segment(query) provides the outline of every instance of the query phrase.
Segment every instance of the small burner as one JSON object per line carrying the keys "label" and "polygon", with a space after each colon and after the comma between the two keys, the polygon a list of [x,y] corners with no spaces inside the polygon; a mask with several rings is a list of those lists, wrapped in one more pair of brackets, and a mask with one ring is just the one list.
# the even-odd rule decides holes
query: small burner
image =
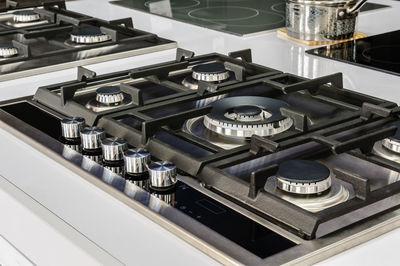
{"label": "small burner", "polygon": [[96,100],[101,103],[108,105],[117,105],[123,102],[124,98],[124,96],[119,86],[106,86],[104,87],[98,88],[96,91]]}
{"label": "small burner", "polygon": [[71,41],[78,44],[90,44],[99,43],[107,41],[111,39],[111,36],[107,35],[102,32],[101,31],[99,27],[89,26],[81,26],[83,27],[75,28],[71,33]]}
{"label": "small burner", "polygon": [[327,190],[331,187],[331,174],[329,168],[320,163],[314,161],[304,160],[290,160],[282,162],[279,166],[279,169],[276,175],[277,177],[277,185],[282,191],[298,194],[304,195],[311,194],[316,194],[321,193]]}
{"label": "small burner", "polygon": [[396,121],[385,125],[385,128],[393,126],[395,126],[398,128],[395,134],[395,135],[392,136],[383,140],[382,141],[382,145],[387,149],[393,152],[400,154],[400,130],[398,130],[400,127],[400,121]]}
{"label": "small burner", "polygon": [[16,23],[25,23],[32,22],[40,20],[40,15],[36,13],[32,10],[19,10],[21,11],[17,11],[13,12],[13,21]]}
{"label": "small burner", "polygon": [[283,132],[289,129],[293,123],[292,119],[283,116],[280,111],[281,108],[289,108],[288,104],[282,101],[265,97],[247,96],[241,96],[239,97],[230,97],[219,100],[212,103],[212,109],[210,113],[204,116],[204,125],[207,129],[224,136],[232,137],[242,139],[250,138],[252,135],[269,136]]}
{"label": "small burner", "polygon": [[192,68],[192,75],[185,78],[182,82],[183,85],[193,90],[197,90],[198,86],[198,81],[215,82],[215,83],[224,81],[230,79],[230,74],[229,72],[222,63],[210,63],[206,64],[197,65]]}
{"label": "small burner", "polygon": [[199,80],[209,82],[217,82],[225,80],[229,78],[229,72],[222,63],[208,63],[210,64],[205,64],[194,66],[192,69],[192,76],[195,80]]}
{"label": "small burner", "polygon": [[96,112],[100,112],[121,106],[126,106],[124,105],[132,104],[131,97],[123,92],[121,90],[119,86],[105,86],[97,89],[96,92],[96,98],[91,100],[86,104],[86,108],[87,108]]}
{"label": "small burner", "polygon": [[18,49],[16,48],[11,44],[0,44],[0,57],[7,58],[17,55],[18,55]]}

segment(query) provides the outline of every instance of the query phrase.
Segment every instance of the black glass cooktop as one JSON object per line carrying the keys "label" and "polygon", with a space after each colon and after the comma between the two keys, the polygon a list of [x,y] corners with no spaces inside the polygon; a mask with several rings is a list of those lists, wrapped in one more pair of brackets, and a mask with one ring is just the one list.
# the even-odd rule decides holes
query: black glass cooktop
{"label": "black glass cooktop", "polygon": [[307,53],[336,60],[385,72],[396,75],[400,75],[400,30],[373,36],[371,36],[366,38],[348,42],[314,49],[307,51]]}
{"label": "black glass cooktop", "polygon": [[[120,0],[116,1],[111,1],[111,3],[171,18],[188,23],[243,36],[280,28],[285,26],[285,0],[190,0]],[[361,11],[372,10],[388,6],[372,3],[366,3]]]}

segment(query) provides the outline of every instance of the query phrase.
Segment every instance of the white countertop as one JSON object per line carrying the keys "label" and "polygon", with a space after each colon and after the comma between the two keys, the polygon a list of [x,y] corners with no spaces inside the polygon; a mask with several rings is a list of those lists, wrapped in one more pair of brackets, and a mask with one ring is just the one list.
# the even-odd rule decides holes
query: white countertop
{"label": "white countertop", "polygon": [[[233,51],[252,48],[254,62],[286,72],[312,78],[339,72],[344,73],[344,84],[346,88],[358,91],[400,103],[400,77],[352,65],[305,54],[306,47],[285,39],[278,38],[276,32],[267,33],[256,36],[244,38],[157,16],[109,4],[106,0],[83,0],[67,2],[68,8],[79,12],[109,20],[127,17],[133,17],[135,27],[158,34],[159,36],[178,41],[178,46],[201,54],[213,52],[227,53]],[[319,265],[378,265],[396,265],[397,248],[400,243],[400,229],[398,229],[319,263]],[[210,264],[212,260],[163,229],[150,222],[146,226],[146,218],[132,214],[129,218],[151,231],[154,249],[158,248],[164,244],[166,250],[170,250],[172,255],[162,259],[152,258],[151,263],[155,265],[162,261],[167,265],[177,263],[181,265],[191,261],[195,264]],[[141,241],[139,245],[132,239],[132,246],[143,246],[135,251],[126,247],[128,239],[111,239],[107,241],[106,236],[96,236],[94,229],[78,219],[73,221],[82,223],[80,228],[75,228],[91,240],[124,262],[132,261],[132,257],[137,257],[137,263],[144,262],[151,254],[151,246]],[[362,13],[359,18],[359,31],[372,35],[400,29],[400,1],[377,0],[372,2],[387,4],[393,7]],[[26,95],[34,93],[38,86],[74,79],[76,75],[76,70],[65,70],[57,72],[0,83],[0,100]],[[170,50],[151,55],[147,55],[88,66],[100,74],[174,59],[174,51]],[[44,204],[62,218],[74,214],[61,206],[61,195],[52,195],[50,191],[37,195],[37,200]],[[48,169],[66,180],[76,187],[77,198],[81,190],[70,171],[64,170],[58,165]],[[34,248],[23,244],[23,240],[18,238],[18,232],[14,230],[8,234],[8,240],[26,254]],[[79,248],[91,250],[91,254],[83,256],[90,264],[97,264],[92,255],[98,252],[111,261],[109,257],[90,245],[91,243],[79,244]],[[71,242],[62,240],[60,245],[70,246],[64,253],[59,250],[58,254],[79,254],[78,250],[71,246]],[[107,223],[99,220],[95,227],[101,232],[106,232]],[[10,134],[3,141],[2,146],[16,141]],[[29,148],[20,142],[18,147],[27,149],[24,155],[29,156]],[[52,246],[51,242],[41,241],[43,249]],[[127,211],[118,205],[114,208],[104,206],[115,211]],[[8,174],[0,167],[0,175],[15,174],[11,170]],[[4,196],[4,187],[0,185],[0,197]],[[39,157],[34,160],[42,160],[42,163],[50,160]],[[46,255],[39,252],[38,261]],[[26,239],[36,235],[26,233]],[[94,196],[101,192],[90,191]],[[51,233],[56,237],[60,230]],[[23,174],[24,169],[18,169],[19,173]],[[58,196],[57,202],[52,201]],[[120,243],[121,247],[113,246]],[[104,198],[104,201],[113,199]],[[179,257],[179,261],[173,260]]]}

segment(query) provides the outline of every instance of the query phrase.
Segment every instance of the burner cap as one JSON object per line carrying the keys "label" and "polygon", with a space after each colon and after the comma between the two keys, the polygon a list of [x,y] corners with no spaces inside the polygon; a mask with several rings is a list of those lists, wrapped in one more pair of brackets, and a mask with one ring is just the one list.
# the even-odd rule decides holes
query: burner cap
{"label": "burner cap", "polygon": [[279,188],[287,192],[299,194],[315,194],[323,192],[330,188],[331,184],[331,174],[329,168],[322,164],[314,161],[306,160],[288,160],[290,161],[285,161],[280,164],[277,174],[277,184]]}
{"label": "burner cap", "polygon": [[400,121],[395,121],[393,122],[388,124],[384,126],[385,128],[393,126],[396,126],[397,128],[397,129],[396,133],[392,136],[383,140],[382,143],[383,146],[391,151],[398,153],[400,153],[400,129],[399,131],[400,125]]}
{"label": "burner cap", "polygon": [[261,117],[263,110],[260,108],[256,106],[248,106],[247,105],[243,106],[235,107],[233,110],[233,114],[235,114],[235,116],[236,120],[241,121],[255,121],[260,120],[264,117]]}
{"label": "burner cap", "polygon": [[222,63],[209,63],[207,64],[203,64],[194,66],[192,69],[192,77],[196,80],[198,80],[210,82],[216,82],[225,80],[229,78],[229,72]]}
{"label": "burner cap", "polygon": [[293,123],[292,119],[283,116],[280,111],[280,108],[289,108],[288,104],[282,101],[265,97],[247,96],[241,96],[239,97],[232,97],[226,98],[213,102],[211,112],[204,116],[204,126],[210,130],[222,135],[237,138],[249,138],[253,135],[265,136],[269,136],[277,134],[287,130],[291,127]]}
{"label": "burner cap", "polygon": [[81,26],[83,27],[75,28],[71,33],[71,41],[80,44],[90,44],[104,42],[110,40],[111,38],[109,35],[102,33],[99,27],[89,26]]}
{"label": "burner cap", "polygon": [[0,44],[0,57],[6,58],[14,56],[18,54],[18,49],[16,48],[11,44]]}
{"label": "burner cap", "polygon": [[101,87],[96,90],[96,100],[102,104],[111,105],[119,104],[119,103],[123,102],[124,98],[124,96],[119,86],[105,86]]}
{"label": "burner cap", "polygon": [[19,10],[21,11],[17,11],[13,12],[13,18],[14,22],[20,23],[24,23],[37,21],[40,20],[40,15],[36,13],[32,10]]}

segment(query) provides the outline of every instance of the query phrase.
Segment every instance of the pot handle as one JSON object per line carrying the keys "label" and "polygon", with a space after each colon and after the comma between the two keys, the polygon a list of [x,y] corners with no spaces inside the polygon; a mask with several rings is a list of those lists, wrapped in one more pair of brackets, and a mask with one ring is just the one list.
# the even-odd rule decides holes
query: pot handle
{"label": "pot handle", "polygon": [[[356,12],[364,5],[367,0],[360,0],[355,3],[356,4],[350,5],[350,3],[347,3],[345,6],[347,15],[348,14],[352,14]],[[351,0],[350,2],[352,2]]]}

